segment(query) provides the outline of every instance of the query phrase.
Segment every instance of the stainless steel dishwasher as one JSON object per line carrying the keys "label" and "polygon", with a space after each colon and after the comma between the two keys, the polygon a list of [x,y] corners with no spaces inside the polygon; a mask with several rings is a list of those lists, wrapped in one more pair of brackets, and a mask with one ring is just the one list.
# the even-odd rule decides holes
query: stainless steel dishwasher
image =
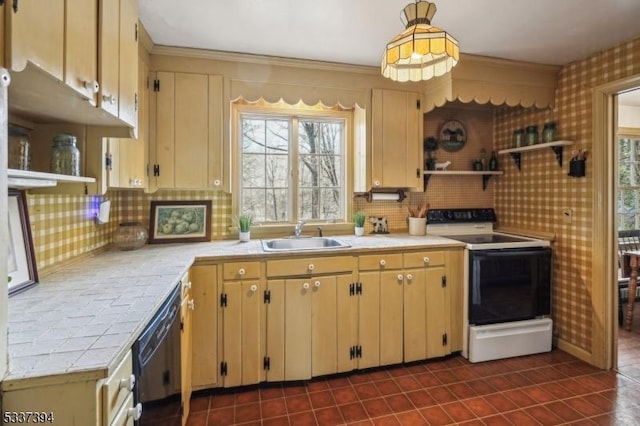
{"label": "stainless steel dishwasher", "polygon": [[181,403],[181,396],[180,311],[181,295],[180,286],[177,286],[152,319],[146,328],[133,345],[133,369],[138,381],[135,394],[135,403],[142,402],[142,414],[136,424],[140,426],[157,424],[160,420],[164,421],[175,418],[175,425],[180,425]]}

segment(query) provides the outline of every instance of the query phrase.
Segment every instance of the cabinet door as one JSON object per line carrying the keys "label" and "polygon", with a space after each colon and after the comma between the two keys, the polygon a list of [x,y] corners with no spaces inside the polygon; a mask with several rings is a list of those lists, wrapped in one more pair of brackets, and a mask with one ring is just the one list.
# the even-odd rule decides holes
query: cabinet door
{"label": "cabinet door", "polygon": [[58,80],[63,81],[64,27],[64,17],[65,5],[64,0],[49,0],[45,1],[33,0],[23,0],[18,3],[17,13],[10,7],[6,8],[7,38],[7,59],[11,70],[20,71],[25,68],[27,60],[32,62]]}
{"label": "cabinet door", "polygon": [[404,275],[405,279],[404,292],[404,361],[408,362],[425,359],[427,354],[426,309],[426,274],[425,270],[418,269],[414,270],[407,270]]}
{"label": "cabinet door", "polygon": [[192,284],[192,297],[196,308],[193,313],[192,326],[193,345],[192,350],[192,385],[194,389],[201,389],[213,387],[218,384],[218,370],[219,366],[218,359],[218,309],[219,303],[217,285],[217,265],[198,265],[190,268],[190,280]]}
{"label": "cabinet door", "polygon": [[66,18],[65,27],[64,80],[66,84],[91,101],[95,105],[98,90],[97,83],[98,19],[98,0],[66,0],[65,10]]}
{"label": "cabinet door", "polygon": [[270,301],[265,305],[266,313],[266,330],[265,355],[269,360],[269,367],[265,374],[266,381],[283,381],[285,378],[285,280],[270,280],[266,283]]}
{"label": "cabinet door", "polygon": [[6,9],[4,1],[0,6],[0,67],[5,67],[5,10]]}
{"label": "cabinet door", "polygon": [[362,287],[361,293],[358,297],[358,337],[357,341],[362,350],[362,356],[358,361],[358,368],[365,368],[380,366],[381,314],[380,296],[381,288],[380,272],[365,272],[359,274],[359,281]]}
{"label": "cabinet door", "polygon": [[138,19],[137,2],[134,0],[120,0],[119,41],[119,75],[118,73],[119,86],[118,90],[119,96],[119,110],[118,115],[121,120],[135,128],[138,122]]}
{"label": "cabinet door", "polygon": [[258,280],[255,281],[227,282],[223,283],[223,291],[226,296],[226,304],[223,308],[222,320],[223,324],[223,360],[227,366],[227,372],[223,379],[225,387],[260,383],[262,368],[261,330],[262,325],[261,316],[262,294],[264,287]]}
{"label": "cabinet door", "polygon": [[374,89],[372,103],[372,147],[371,184],[373,188],[420,188],[422,178],[423,162],[422,139],[422,113],[420,107],[420,97],[419,93]]}
{"label": "cabinet door", "polygon": [[443,285],[443,278],[445,275],[445,271],[444,267],[426,269],[426,325],[427,347],[426,357],[429,358],[445,356],[451,353],[450,338],[450,294],[447,286]]}
{"label": "cabinet door", "polygon": [[312,305],[312,281],[308,279],[291,279],[285,281],[285,380],[305,380],[311,378],[312,371],[311,367],[312,359],[311,313]]}
{"label": "cabinet door", "polygon": [[319,277],[311,279],[312,285],[311,328],[312,337],[311,342],[311,355],[312,377],[335,373],[338,371],[337,360],[337,343],[338,339],[337,332],[336,299],[337,293],[336,289],[337,277],[333,276],[327,277]]}
{"label": "cabinet door", "polygon": [[379,273],[380,287],[380,365],[388,365],[403,362],[403,288],[404,276],[402,271],[384,271]]}
{"label": "cabinet door", "polygon": [[[358,343],[359,314],[358,309],[358,297],[355,293],[354,285],[354,281],[351,276],[338,276],[337,284],[336,311],[338,328],[337,335],[337,372],[344,372],[356,369],[358,366],[357,360],[351,356],[351,348]],[[365,352],[368,356],[371,353]]]}
{"label": "cabinet door", "polygon": [[182,399],[181,403],[182,409],[182,425],[184,426],[188,417],[190,409],[190,401],[192,390],[192,364],[191,360],[192,356],[192,313],[195,306],[191,297],[191,293],[189,290],[181,302],[181,323],[182,327],[181,334],[181,367],[182,381],[181,385]]}
{"label": "cabinet door", "polygon": [[208,76],[196,74],[157,72],[159,87],[156,94],[156,163],[160,169],[157,178],[157,188],[207,188],[208,174]]}
{"label": "cabinet door", "polygon": [[227,175],[231,165],[224,159],[228,158],[224,155],[224,141],[223,137],[224,133],[223,118],[223,77],[219,76],[209,75],[209,82],[209,152],[208,160],[209,180],[208,185],[216,189],[221,189],[227,192],[231,192],[231,183]]}
{"label": "cabinet door", "polygon": [[148,143],[148,109],[146,106],[148,99],[148,89],[147,85],[148,67],[141,59],[139,62],[139,81],[140,119],[138,125],[138,138],[108,138],[108,152],[111,158],[111,168],[107,172],[107,183],[110,188],[148,188],[146,172],[148,159],[147,151]]}
{"label": "cabinet door", "polygon": [[119,58],[120,36],[120,0],[100,0],[99,23],[99,53],[98,74],[100,87],[98,101],[99,107],[116,117],[118,116],[119,76],[119,69],[120,65]]}

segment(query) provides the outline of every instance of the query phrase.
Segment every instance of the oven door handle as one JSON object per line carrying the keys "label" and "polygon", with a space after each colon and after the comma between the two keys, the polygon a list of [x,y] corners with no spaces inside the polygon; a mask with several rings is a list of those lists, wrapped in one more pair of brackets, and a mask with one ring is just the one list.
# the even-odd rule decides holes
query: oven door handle
{"label": "oven door handle", "polygon": [[475,257],[513,257],[514,255],[521,256],[542,256],[550,254],[550,249],[546,247],[542,248],[527,249],[515,248],[511,248],[484,250],[474,250],[470,252]]}

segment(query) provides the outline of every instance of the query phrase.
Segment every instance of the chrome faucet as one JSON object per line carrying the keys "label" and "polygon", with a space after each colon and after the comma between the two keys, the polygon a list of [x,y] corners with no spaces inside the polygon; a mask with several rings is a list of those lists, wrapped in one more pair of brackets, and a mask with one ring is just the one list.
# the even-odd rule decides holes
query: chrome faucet
{"label": "chrome faucet", "polygon": [[296,238],[299,238],[301,235],[305,223],[304,221],[300,221],[295,225],[294,230],[294,234]]}
{"label": "chrome faucet", "polygon": [[318,237],[323,237],[323,232],[321,227],[319,226],[316,228],[318,233]]}

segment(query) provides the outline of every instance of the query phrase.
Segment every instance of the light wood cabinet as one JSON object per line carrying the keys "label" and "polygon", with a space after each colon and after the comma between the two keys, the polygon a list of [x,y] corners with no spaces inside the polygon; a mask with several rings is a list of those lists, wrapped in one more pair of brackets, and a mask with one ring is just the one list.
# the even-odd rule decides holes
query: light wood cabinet
{"label": "light wood cabinet", "polygon": [[195,265],[190,268],[190,279],[192,286],[191,293],[195,308],[192,315],[192,339],[194,343],[192,349],[192,389],[197,390],[218,386],[218,371],[219,367],[218,358],[218,334],[219,315],[218,308],[219,304],[217,284],[218,265]]}
{"label": "light wood cabinet", "polygon": [[23,0],[18,3],[17,11],[7,6],[6,13],[6,55],[8,67],[13,71],[22,71],[30,61],[59,81],[64,81],[64,64],[63,60],[65,29],[64,23],[65,17],[65,0],[53,0],[44,2],[36,0]]}
{"label": "light wood cabinet", "polygon": [[450,303],[445,266],[445,259],[446,253],[442,251],[429,252],[404,253],[404,271],[404,325],[403,329],[404,349],[404,361],[408,362],[447,355],[450,351],[449,339],[450,319]]}
{"label": "light wood cabinet", "polygon": [[195,303],[192,297],[192,285],[188,273],[181,279],[182,287],[182,298],[180,311],[181,321],[181,383],[181,401],[182,425],[185,426],[190,410],[190,400],[192,392],[192,350],[193,346],[192,335],[193,311],[195,310]]}
{"label": "light wood cabinet", "polygon": [[97,95],[99,89],[97,64],[98,50],[98,0],[65,0],[65,9],[64,38],[65,42],[64,55],[64,82],[69,86],[96,105]]}
{"label": "light wood cabinet", "polygon": [[422,185],[423,167],[422,131],[423,124],[421,104],[419,93],[397,91],[393,90],[373,89],[372,94],[372,132],[371,165],[371,188],[400,188],[421,189]]}
{"label": "light wood cabinet", "polygon": [[43,423],[70,425],[74,424],[108,426],[132,425],[141,411],[141,406],[134,407],[133,398],[133,391],[135,380],[132,375],[132,355],[130,350],[107,378],[97,380],[89,375],[76,375],[71,378],[61,378],[57,380],[38,379],[13,386],[5,383],[2,396],[3,410],[15,412],[25,411],[44,413],[50,413],[52,420]]}
{"label": "light wood cabinet", "polygon": [[[264,280],[257,278],[253,279],[241,272],[240,276],[246,276],[246,278],[232,281],[223,280],[220,296],[220,303],[222,314],[222,338],[218,340],[222,346],[221,374],[223,387],[229,387],[260,383],[263,379],[263,358],[264,354],[263,329],[265,324],[263,312],[263,301],[265,286]],[[246,268],[237,263],[231,266],[232,270],[237,268],[240,272],[251,270],[252,262],[248,262]],[[228,265],[224,264],[222,273],[227,274]]]}
{"label": "light wood cabinet", "polygon": [[139,108],[138,138],[106,138],[106,179],[108,188],[148,188],[147,170],[148,156],[148,98],[149,94],[148,81],[148,65],[140,58],[138,65]]}
{"label": "light wood cabinet", "polygon": [[164,72],[160,71],[156,73],[152,98],[152,132],[150,151],[153,167],[152,188],[175,188],[188,189],[223,188],[221,163],[222,159],[221,129],[222,123],[222,77],[199,74]]}
{"label": "light wood cabinet", "polygon": [[99,27],[99,88],[98,106],[110,114],[135,128],[137,124],[137,100],[138,74],[137,70],[138,62],[138,22],[137,5],[134,0],[100,0]]}

